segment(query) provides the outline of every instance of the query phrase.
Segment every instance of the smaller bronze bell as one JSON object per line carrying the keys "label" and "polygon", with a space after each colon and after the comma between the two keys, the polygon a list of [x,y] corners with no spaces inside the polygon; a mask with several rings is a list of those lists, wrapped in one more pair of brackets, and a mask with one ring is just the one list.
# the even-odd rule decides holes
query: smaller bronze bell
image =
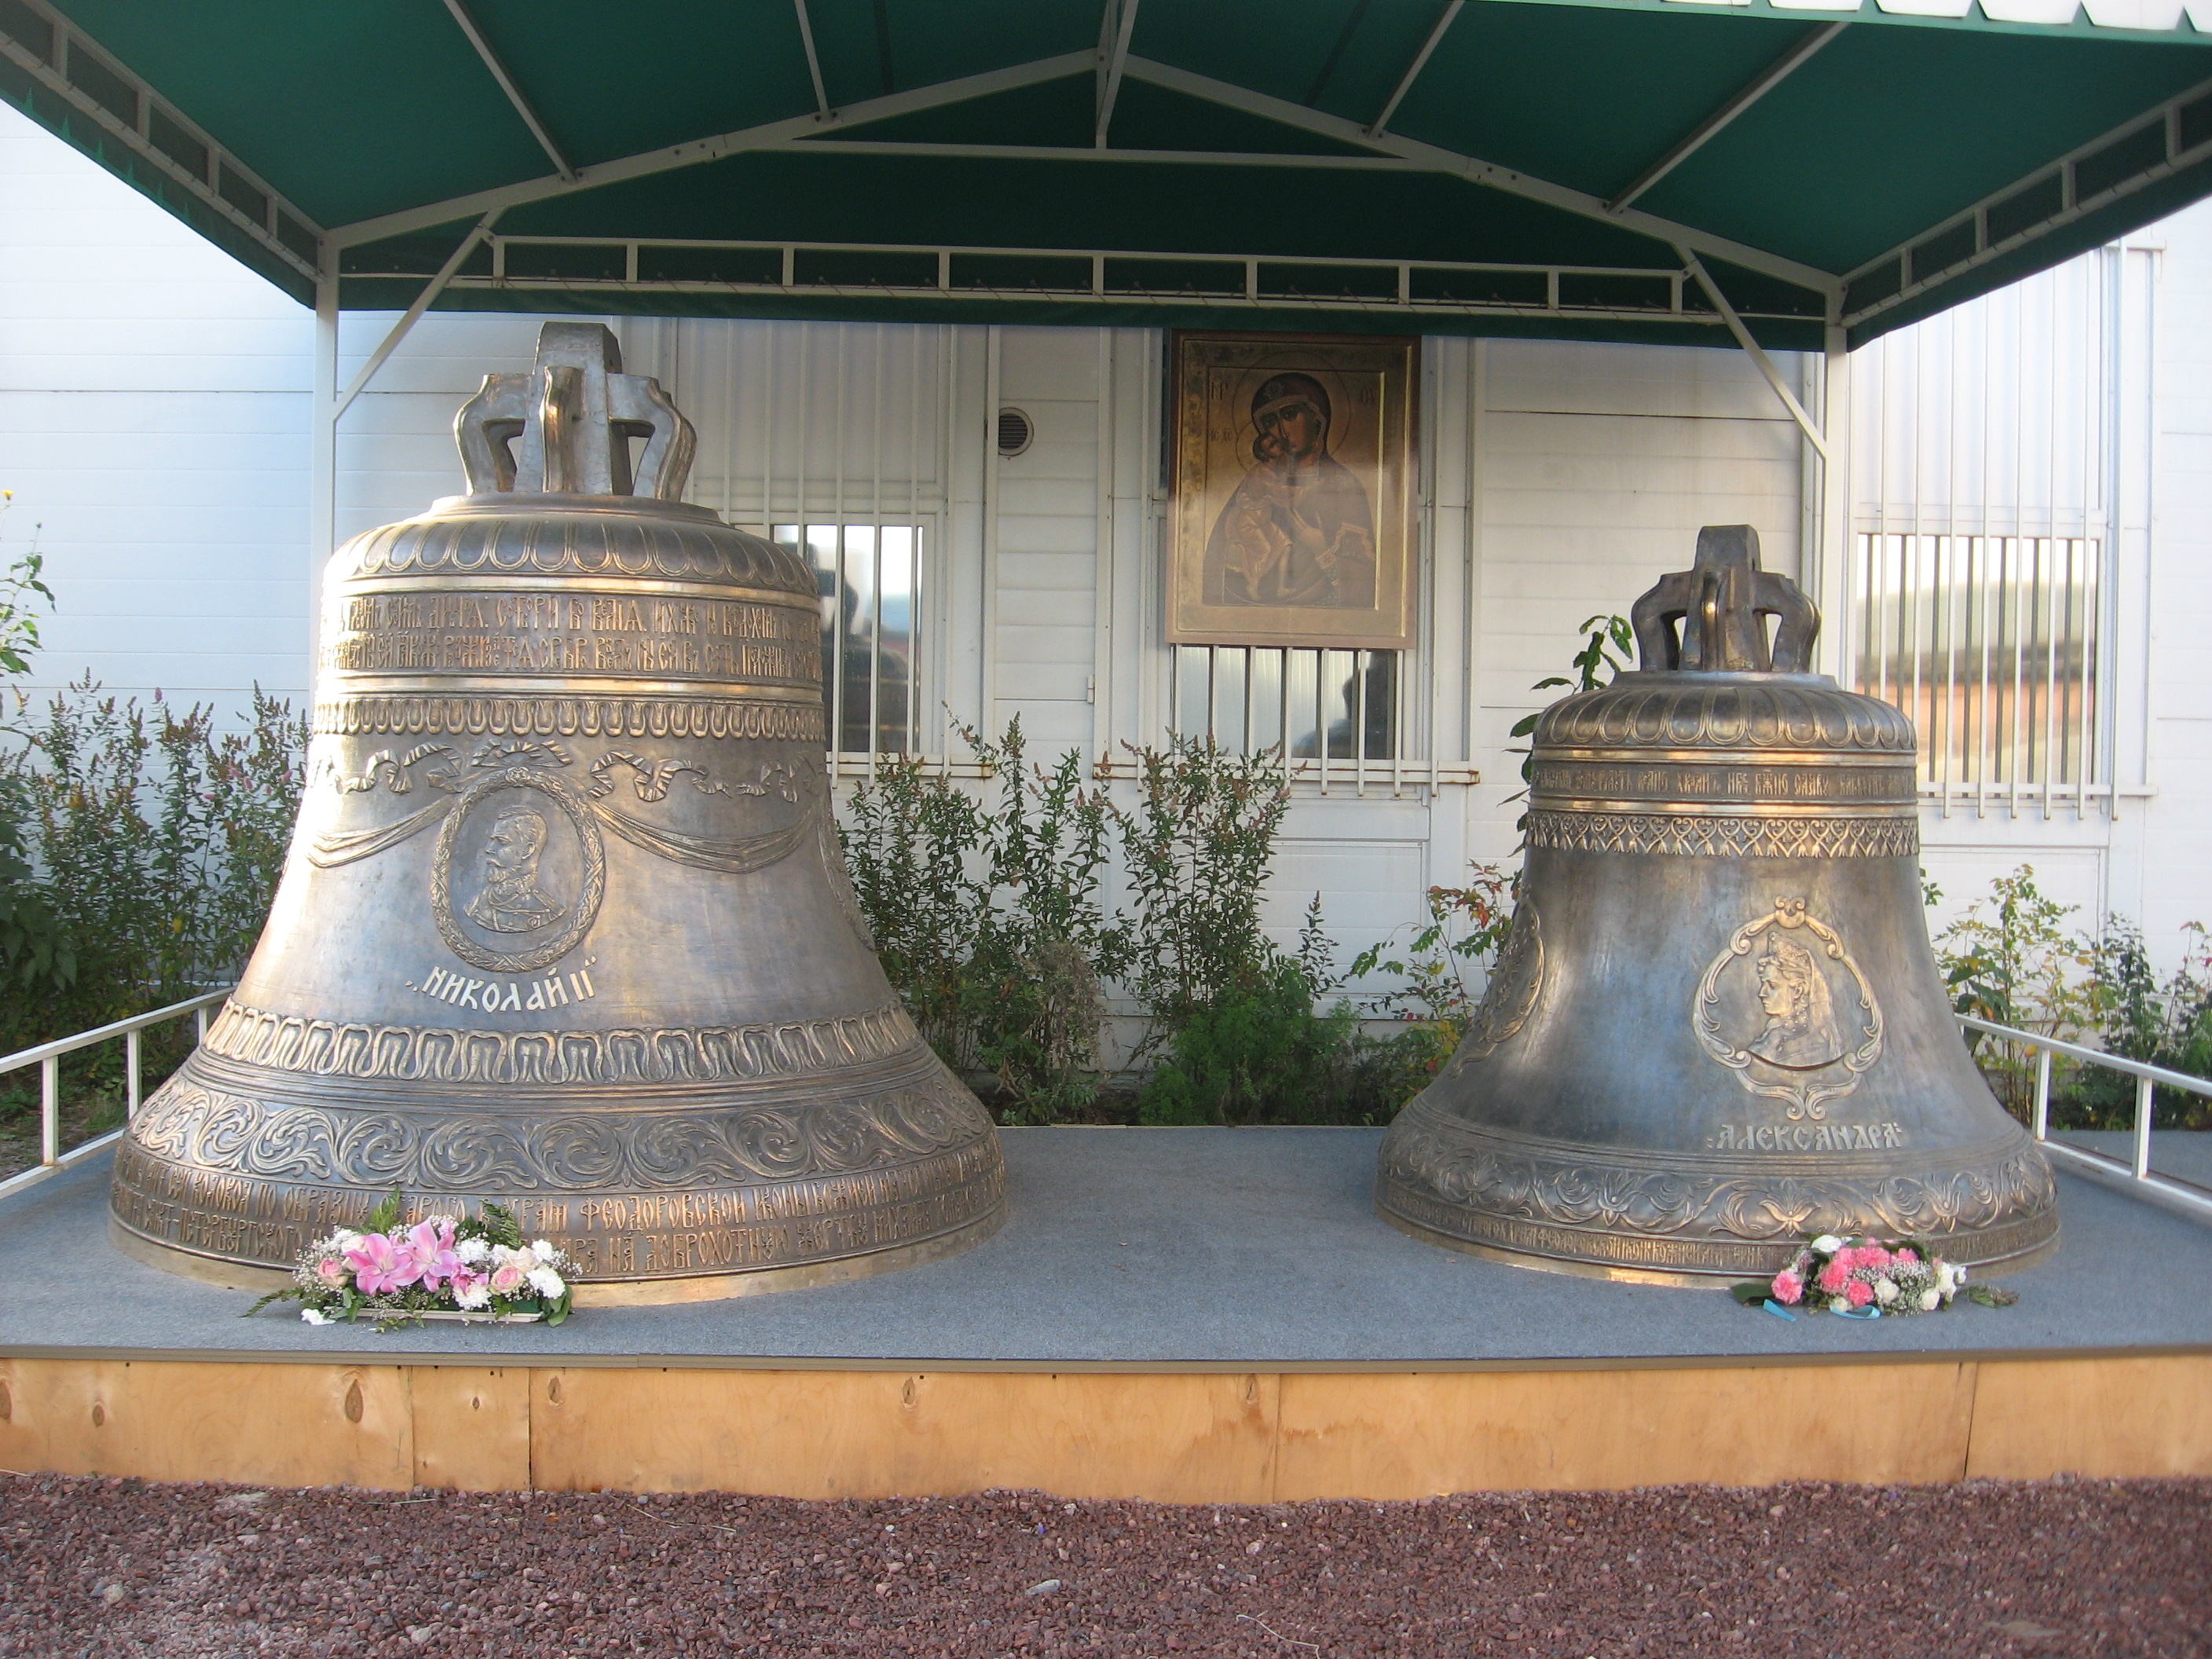
{"label": "smaller bronze bell", "polygon": [[1693,569],[1666,577],[1633,607],[1641,669],[1551,707],[1535,727],[1523,883],[1510,933],[1476,1015],[1448,1067],[1393,1123],[1382,1146],[1376,1202],[1384,1219],[1431,1242],[1559,1270],[1683,1282],[1773,1274],[1808,1234],[1913,1236],[1960,1264],[2024,1266],[2057,1246],[2055,1182],[2042,1152],[1990,1093],[1963,1043],[1929,943],[1919,884],[1916,747],[1911,724],[1898,709],[1808,672],[1820,617],[1794,582],[1761,569],[1751,526],[1701,532]]}

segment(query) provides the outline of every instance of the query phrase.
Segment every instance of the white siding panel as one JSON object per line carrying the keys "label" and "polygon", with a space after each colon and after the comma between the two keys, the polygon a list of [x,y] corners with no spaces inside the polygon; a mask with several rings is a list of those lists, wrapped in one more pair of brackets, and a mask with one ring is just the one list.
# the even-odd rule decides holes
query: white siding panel
{"label": "white siding panel", "polygon": [[[1499,410],[1771,420],[1778,410],[1773,392],[1752,362],[1740,350],[1549,341],[1497,340],[1486,343],[1488,406]],[[1777,362],[1788,366],[1793,355],[1780,354]]]}
{"label": "white siding panel", "polygon": [[1000,404],[1020,407],[1032,422],[1033,441],[1017,456],[993,459],[996,472],[995,722],[1001,726],[1018,713],[1036,748],[1091,747],[1099,526],[1100,337],[1094,331],[1007,328],[1000,331]]}

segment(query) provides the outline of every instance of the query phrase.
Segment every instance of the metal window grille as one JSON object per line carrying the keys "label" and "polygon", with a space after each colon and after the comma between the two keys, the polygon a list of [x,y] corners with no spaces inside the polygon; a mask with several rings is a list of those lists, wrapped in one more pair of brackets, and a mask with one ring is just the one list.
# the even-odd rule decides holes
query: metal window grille
{"label": "metal window grille", "polygon": [[940,611],[951,586],[926,562],[946,555],[945,487],[957,385],[951,371],[952,331],[946,327],[706,319],[636,319],[627,325],[624,345],[641,372],[655,373],[697,425],[702,438],[690,498],[800,554],[814,572],[821,597],[828,750],[833,761],[865,771],[878,755],[918,752],[944,742],[940,702],[946,618],[924,609],[924,597]]}
{"label": "metal window grille", "polygon": [[1224,748],[1237,753],[1279,752],[1291,775],[1364,783],[1378,765],[1395,776],[1402,726],[1401,652],[1388,650],[1183,646],[1175,647],[1171,699],[1174,729],[1182,736],[1210,736]]}
{"label": "metal window grille", "polygon": [[1855,514],[1845,652],[1860,690],[1901,707],[1918,726],[1923,793],[1931,799],[1973,805],[2110,799],[2114,787],[2111,672],[2118,411],[2118,251],[2106,248],[1885,337],[1861,352],[1853,376]]}
{"label": "metal window grille", "polygon": [[805,557],[816,574],[821,597],[823,673],[831,750],[837,753],[870,756],[908,752],[921,747],[915,726],[915,641],[921,580],[921,529],[910,524],[835,524],[775,525],[773,539]]}
{"label": "metal window grille", "polygon": [[2100,619],[2103,612],[2103,543],[2092,538],[1863,533],[1856,538],[1856,564],[1863,605],[1858,670],[1859,689],[1902,707],[1918,726],[1922,781],[1933,787],[2028,784],[2081,787],[2103,782],[2106,773],[2097,717]]}

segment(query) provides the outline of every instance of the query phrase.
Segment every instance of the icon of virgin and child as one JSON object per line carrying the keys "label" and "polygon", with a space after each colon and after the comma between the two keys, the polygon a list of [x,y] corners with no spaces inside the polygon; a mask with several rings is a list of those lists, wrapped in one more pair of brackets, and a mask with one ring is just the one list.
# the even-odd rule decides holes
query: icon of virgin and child
{"label": "icon of virgin and child", "polygon": [[1371,610],[1376,604],[1377,579],[1375,524],[1370,495],[1358,476],[1330,453],[1334,410],[1322,380],[1308,374],[1284,371],[1263,380],[1250,400],[1252,462],[1215,522],[1206,544],[1203,568],[1204,601],[1212,605]]}

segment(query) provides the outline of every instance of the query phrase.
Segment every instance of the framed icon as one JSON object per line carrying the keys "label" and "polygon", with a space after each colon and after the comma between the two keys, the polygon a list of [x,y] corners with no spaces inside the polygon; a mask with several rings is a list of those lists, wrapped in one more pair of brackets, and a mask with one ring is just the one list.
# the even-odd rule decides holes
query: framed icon
{"label": "framed icon", "polygon": [[1172,337],[1174,437],[1167,639],[1176,643],[1391,649],[1413,644],[1417,338],[1393,337],[1335,337],[1182,332]]}

